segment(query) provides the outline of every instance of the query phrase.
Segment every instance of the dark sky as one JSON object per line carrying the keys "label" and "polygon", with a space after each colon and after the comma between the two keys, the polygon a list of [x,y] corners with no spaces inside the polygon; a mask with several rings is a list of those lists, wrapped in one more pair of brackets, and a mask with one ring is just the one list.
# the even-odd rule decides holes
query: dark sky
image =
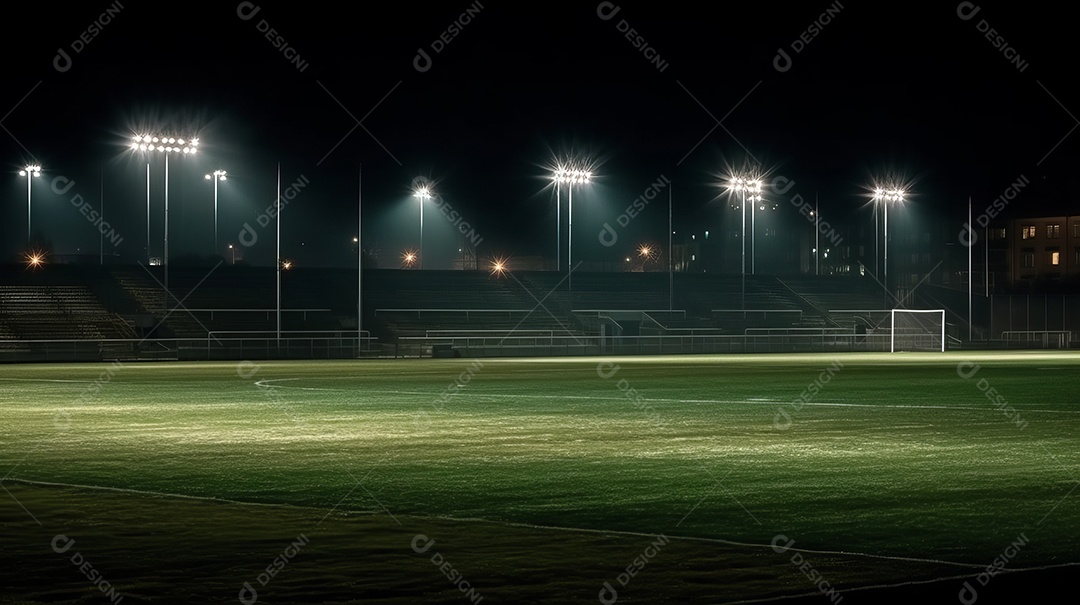
{"label": "dark sky", "polygon": [[[597,183],[575,193],[575,254],[598,259],[623,252],[598,246],[597,232],[662,176],[673,183],[676,230],[704,230],[725,215],[717,184],[726,168],[754,162],[797,183],[791,193],[820,194],[823,213],[850,213],[862,203],[862,187],[880,175],[897,174],[909,182],[915,202],[962,221],[970,194],[977,212],[1021,176],[1037,184],[1012,204],[1023,209],[1071,200],[1080,96],[1075,90],[1074,22],[1049,2],[1013,4],[833,2],[710,4],[707,12],[697,3],[529,3],[467,2],[354,4],[346,10],[336,3],[155,3],[125,0],[68,6],[37,2],[5,9],[7,73],[0,101],[0,148],[10,168],[2,216],[6,257],[26,248],[26,184],[17,169],[34,159],[47,171],[32,189],[33,229],[57,254],[98,251],[99,235],[72,196],[100,207],[123,242],[105,249],[130,262],[146,258],[146,161],[123,148],[134,130],[198,133],[203,149],[196,157],[170,158],[170,259],[213,250],[213,188],[202,175],[221,167],[231,176],[219,189],[219,245],[235,242],[245,221],[256,228],[260,239],[244,253],[253,262],[273,262],[273,224],[259,228],[255,217],[275,200],[276,164],[282,163],[284,186],[301,179],[309,183],[284,209],[283,254],[304,263],[346,265],[356,226],[358,179],[362,164],[365,243],[387,259],[418,243],[418,208],[409,186],[418,175],[435,180],[438,192],[481,236],[481,256],[553,254],[556,211],[544,168],[570,153],[593,163]],[[425,214],[425,245],[434,266],[453,255],[455,226],[430,205]],[[656,201],[626,228],[624,242],[662,239],[665,233],[667,205]],[[164,160],[156,156],[151,169],[151,253],[162,251]],[[665,66],[662,71],[621,31],[632,27]],[[1020,58],[1022,70],[980,30],[991,27]],[[298,55],[302,71],[263,32],[270,28]],[[415,68],[420,48],[432,59],[426,72]],[[792,59],[786,72],[776,68],[780,48]],[[76,185],[58,193],[56,178]]]}

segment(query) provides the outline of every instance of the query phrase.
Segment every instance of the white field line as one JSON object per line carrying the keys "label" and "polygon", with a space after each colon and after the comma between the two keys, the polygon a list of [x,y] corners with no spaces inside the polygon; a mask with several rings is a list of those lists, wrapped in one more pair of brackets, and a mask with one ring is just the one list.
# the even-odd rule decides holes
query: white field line
{"label": "white field line", "polygon": [[[244,506],[279,508],[294,510],[322,510],[321,508],[277,503],[260,503],[155,491],[102,486],[40,481],[9,477],[4,481],[36,486],[58,487],[162,497],[173,497],[188,500],[214,502]],[[458,517],[401,515],[408,518],[422,520],[433,520],[460,523],[488,524],[501,526],[564,532],[656,538],[655,533],[544,525],[490,520],[481,518],[466,518]],[[839,556],[952,566],[983,571],[988,565],[933,559],[884,555],[842,550],[820,550],[789,548],[787,551],[829,556]],[[690,542],[698,542],[757,549],[773,549],[772,545],[735,541],[718,538],[674,535],[668,538]],[[1080,561],[1027,568],[1018,568],[1001,570],[1012,572],[1041,570],[1067,566],[1080,565]],[[345,513],[379,514],[378,510],[341,510]],[[966,575],[957,577],[970,577]]]}

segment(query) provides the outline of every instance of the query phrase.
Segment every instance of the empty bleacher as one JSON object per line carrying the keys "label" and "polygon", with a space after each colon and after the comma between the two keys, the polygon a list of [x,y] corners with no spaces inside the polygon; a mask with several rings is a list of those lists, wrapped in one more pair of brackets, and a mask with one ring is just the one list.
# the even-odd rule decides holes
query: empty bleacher
{"label": "empty bleacher", "polygon": [[5,284],[0,287],[0,338],[24,340],[124,339],[134,337],[134,331],[129,324],[103,306],[88,287],[76,285],[19,285]]}
{"label": "empty bleacher", "polygon": [[[496,274],[480,271],[371,270],[363,271],[363,327],[382,343],[394,344],[400,338],[522,337],[635,336],[736,336],[821,330],[854,332],[858,322],[868,325],[874,320],[868,311],[882,308],[881,288],[872,280],[853,277],[753,276],[652,272],[575,272],[570,280],[564,271],[519,271]],[[167,296],[163,266],[53,267],[43,272],[11,271],[0,274],[0,341],[133,338],[147,340],[269,337],[277,328],[277,274],[273,268],[220,265],[216,267],[170,266]],[[355,268],[295,268],[281,273],[282,331],[291,333],[351,335],[356,329],[357,275]]]}

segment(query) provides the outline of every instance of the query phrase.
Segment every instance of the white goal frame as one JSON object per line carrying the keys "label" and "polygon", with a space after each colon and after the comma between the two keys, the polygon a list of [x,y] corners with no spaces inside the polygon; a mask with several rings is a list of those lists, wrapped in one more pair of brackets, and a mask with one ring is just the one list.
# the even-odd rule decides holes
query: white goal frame
{"label": "white goal frame", "polygon": [[945,321],[946,317],[944,309],[923,310],[907,309],[892,309],[890,312],[890,352],[895,354],[895,330],[896,324],[895,320],[897,312],[916,314],[940,314],[941,320],[941,352],[945,352],[946,348]]}

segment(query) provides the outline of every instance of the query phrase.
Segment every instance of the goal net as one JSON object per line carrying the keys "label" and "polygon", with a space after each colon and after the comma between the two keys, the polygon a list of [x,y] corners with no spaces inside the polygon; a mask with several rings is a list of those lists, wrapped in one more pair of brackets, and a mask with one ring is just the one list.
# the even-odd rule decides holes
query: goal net
{"label": "goal net", "polygon": [[902,351],[945,351],[945,311],[941,309],[935,310],[892,309],[891,314],[891,327],[890,348],[891,352]]}

